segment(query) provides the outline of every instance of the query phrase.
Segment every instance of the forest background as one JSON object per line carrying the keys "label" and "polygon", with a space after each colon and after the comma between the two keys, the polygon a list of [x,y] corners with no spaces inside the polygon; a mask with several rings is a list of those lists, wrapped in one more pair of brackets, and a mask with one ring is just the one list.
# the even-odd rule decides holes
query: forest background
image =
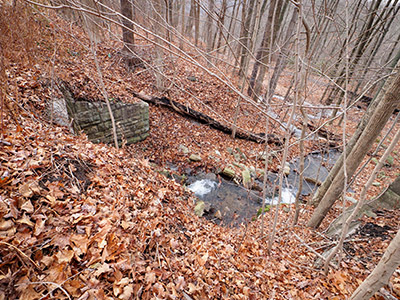
{"label": "forest background", "polygon": [[[392,299],[400,295],[399,273],[400,255],[399,215],[397,206],[375,210],[372,214],[362,215],[365,202],[376,199],[400,175],[398,110],[400,106],[399,1],[286,1],[282,0],[208,1],[35,1],[1,1],[1,150],[0,299],[108,299],[161,298],[204,299],[208,298],[335,299]],[[296,193],[294,205],[267,205],[262,200],[259,214],[249,211],[247,221],[228,227],[219,209],[206,219],[198,217],[198,200],[177,180],[163,176],[171,163],[181,176],[188,167],[195,173],[208,172],[227,175],[250,192],[258,178],[262,183],[259,194],[264,200],[269,186],[274,185],[278,203],[282,203],[288,163],[298,158],[299,183],[303,183],[304,162],[308,154],[329,152],[333,149],[341,153],[325,180],[314,182],[317,189],[307,196]],[[75,97],[108,104],[117,100],[127,102],[168,100],[169,108],[150,104],[150,136],[142,142],[126,146],[113,123],[114,145],[93,144],[83,135],[73,136],[68,125],[57,125],[54,104],[62,95],[61,82],[67,82]],[[336,237],[327,237],[325,229],[352,203],[354,208],[343,221],[343,226]],[[189,109],[207,116],[227,130],[194,122]],[[361,218],[363,230],[349,236],[348,231],[355,218]],[[267,176],[276,173],[275,183]],[[366,234],[367,226],[375,228]]]}

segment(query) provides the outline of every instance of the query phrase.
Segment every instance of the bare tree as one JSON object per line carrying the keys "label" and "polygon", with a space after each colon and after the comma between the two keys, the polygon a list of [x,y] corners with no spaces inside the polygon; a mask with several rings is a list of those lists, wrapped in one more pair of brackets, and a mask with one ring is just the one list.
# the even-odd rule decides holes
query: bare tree
{"label": "bare tree", "polygon": [[239,75],[246,76],[247,70],[247,65],[249,50],[251,47],[250,43],[251,39],[251,32],[250,28],[252,20],[254,16],[253,11],[255,10],[257,1],[255,0],[244,0],[242,5],[241,18],[241,30],[239,39],[240,43],[239,42],[238,52],[236,56],[239,57],[240,61]]}
{"label": "bare tree", "polygon": [[[218,24],[223,25],[225,21],[227,6],[227,0],[222,0],[221,6],[220,10],[218,14]],[[218,32],[218,40],[216,44],[215,45],[215,40],[217,36],[217,35],[214,36],[214,40],[213,47],[216,47],[214,48],[219,49],[221,46],[221,42],[223,35],[223,33],[222,26],[218,26],[220,30]]]}
{"label": "bare tree", "polygon": [[[154,8],[153,15],[154,13],[153,31],[158,33],[168,41],[170,41],[169,30],[163,24],[163,20],[165,20],[165,16],[162,11],[169,12],[164,9],[165,5],[162,0],[155,0],[153,6]],[[154,61],[154,73],[156,81],[156,87],[159,91],[163,92],[165,88],[165,82],[163,72],[164,66],[163,68],[164,60],[164,52],[162,47],[156,46],[155,49],[155,54],[156,58]],[[162,40],[158,36],[154,36],[155,44],[158,45],[162,44]]]}
{"label": "bare tree", "polygon": [[[333,180],[338,173],[340,169],[343,164],[344,157],[349,154],[359,139],[369,121],[377,106],[380,93],[381,89],[383,88],[383,84],[382,84],[376,96],[372,101],[369,106],[366,112],[361,119],[355,132],[347,144],[344,151],[330,171],[327,177],[314,195],[310,202],[315,205],[319,204],[319,203],[326,193],[331,184],[332,184]],[[394,69],[396,65],[400,59],[400,52],[399,50],[392,62],[390,68]]]}
{"label": "bare tree", "polygon": [[378,162],[363,189],[361,193],[360,198],[355,207],[344,223],[342,231],[341,236],[337,245],[333,249],[329,255],[326,259],[324,267],[325,269],[325,273],[327,274],[329,267],[331,261],[337,252],[341,251],[346,237],[349,231],[350,225],[356,217],[363,206],[365,202],[366,198],[367,192],[372,185],[385,162],[387,158],[391,153],[397,144],[400,138],[400,131],[398,131],[387,149]]}
{"label": "bare tree", "polygon": [[400,7],[398,4],[398,0],[395,0],[392,4],[391,1],[387,1],[386,5],[384,9],[379,17],[379,22],[376,26],[377,35],[369,52],[366,56],[367,56],[367,60],[362,67],[362,75],[358,77],[358,82],[353,92],[355,94],[357,94],[359,89],[365,81],[365,77],[369,70],[372,64],[376,61],[375,58],[379,50],[383,44],[383,41],[390,29],[392,24],[395,19],[397,14],[400,9]]}
{"label": "bare tree", "polygon": [[[310,47],[313,48],[319,47],[319,49],[324,49],[328,43],[329,37],[329,31],[339,3],[339,0],[335,0],[331,1],[323,0],[318,11],[318,15],[320,16],[317,21],[311,29],[311,32],[313,32],[313,37],[312,35]],[[312,59],[316,62],[318,62],[321,55],[322,55],[323,51],[317,51]]]}
{"label": "bare tree", "polygon": [[192,36],[192,32],[195,16],[196,5],[197,5],[195,0],[191,0],[191,4],[188,19],[186,25],[185,31],[185,35],[190,37]]}
{"label": "bare tree", "polygon": [[400,229],[394,238],[389,245],[382,258],[376,267],[373,271],[355,291],[350,298],[350,300],[360,300],[369,299],[383,286],[388,283],[391,276],[400,264]]}
{"label": "bare tree", "polygon": [[198,46],[199,42],[200,20],[200,3],[197,1],[195,1],[194,18],[195,33],[194,31],[195,39],[195,46]]}
{"label": "bare tree", "polygon": [[133,4],[132,6],[134,0],[120,0],[121,11],[122,19],[121,17],[123,40],[124,46],[122,52],[126,65],[130,68],[134,68],[142,64],[142,60],[136,55],[135,48],[134,28],[133,23]]}
{"label": "bare tree", "polygon": [[298,19],[298,10],[294,9],[288,26],[286,32],[284,39],[284,43],[280,49],[277,59],[275,63],[275,67],[273,73],[269,82],[269,95],[274,95],[277,84],[279,79],[289,60],[290,51],[292,46],[292,38],[297,19]]}
{"label": "bare tree", "polygon": [[120,0],[121,10],[122,16],[123,14],[122,22],[123,26],[122,29],[124,46],[124,50],[129,53],[130,51],[134,51],[134,42],[133,25],[132,21],[133,19],[133,15],[132,4],[130,0]]}
{"label": "bare tree", "polygon": [[[394,12],[396,15],[397,11],[395,9],[397,0],[393,1],[387,1],[385,6],[381,9],[382,0],[372,2],[368,11],[367,18],[356,39],[354,40],[353,47],[350,54],[350,60],[348,72],[349,78],[352,78],[361,62],[363,57],[367,56],[367,60],[361,67],[361,72],[365,72],[371,62],[368,62],[368,57],[375,56],[374,52],[376,48],[379,49],[383,39],[393,20],[395,15],[389,16]],[[343,64],[344,60],[344,44],[340,50],[339,58],[335,66],[336,72],[336,78],[334,87],[326,90],[323,97],[326,97],[326,103],[329,104],[335,102],[336,106],[340,104],[343,98],[343,86],[345,79],[346,68]],[[354,22],[349,33],[349,41],[355,33],[357,27]],[[362,5],[358,5],[353,15],[353,20],[355,20],[361,10],[358,8]],[[361,80],[364,76],[363,75],[353,79],[355,79],[361,86]],[[332,117],[336,115],[337,110],[333,110]],[[387,7],[392,3],[391,9]],[[372,48],[369,46],[373,44]]]}
{"label": "bare tree", "polygon": [[[353,175],[356,170],[371,147],[395,109],[400,106],[400,63],[398,63],[395,68],[391,76],[387,81],[378,96],[377,105],[360,136],[355,143],[353,148],[348,154],[345,162],[346,166],[345,166],[349,179]],[[321,201],[317,207],[307,225],[315,228],[319,226],[329,210],[338,198],[342,190],[344,179],[344,167],[343,164],[338,166],[338,171],[325,193]]]}
{"label": "bare tree", "polygon": [[260,92],[262,85],[263,80],[265,76],[266,69],[270,62],[274,44],[280,24],[278,20],[280,10],[283,6],[283,0],[272,0],[269,7],[268,14],[268,18],[260,48],[258,50],[256,58],[250,79],[250,84],[248,90],[248,94],[251,95],[258,96]]}
{"label": "bare tree", "polygon": [[[289,116],[288,125],[286,129],[285,144],[282,157],[280,173],[279,174],[279,185],[278,202],[275,208],[274,220],[270,227],[270,233],[268,245],[268,251],[270,251],[275,238],[278,216],[278,212],[280,204],[282,199],[283,181],[283,175],[286,162],[287,164],[287,159],[289,148],[289,143],[291,132],[290,128],[294,120],[299,98],[299,94],[297,88],[301,81],[300,72],[295,72],[294,85],[295,83],[295,95]],[[300,29],[301,27],[300,22],[297,22],[297,28],[295,46],[295,67],[296,71],[300,69],[300,46],[299,48]],[[302,4],[297,2],[296,8],[299,12],[297,17],[301,18],[302,12]]]}
{"label": "bare tree", "polygon": [[213,44],[214,38],[213,40],[214,35],[213,20],[213,16],[215,8],[215,1],[213,0],[209,0],[208,3],[208,10],[206,22],[207,22],[205,28],[204,26],[205,33],[206,47],[207,53],[210,53],[213,49]]}

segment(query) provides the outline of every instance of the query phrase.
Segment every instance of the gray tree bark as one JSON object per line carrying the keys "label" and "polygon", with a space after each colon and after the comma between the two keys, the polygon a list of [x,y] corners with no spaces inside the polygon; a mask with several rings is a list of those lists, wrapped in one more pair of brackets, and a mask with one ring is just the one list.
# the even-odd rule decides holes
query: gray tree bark
{"label": "gray tree bark", "polygon": [[269,9],[268,14],[268,18],[261,45],[257,52],[256,60],[254,64],[251,76],[247,93],[251,96],[258,96],[260,92],[262,85],[263,80],[265,76],[266,67],[271,60],[272,48],[274,44],[279,26],[277,18],[279,15],[280,10],[282,6],[282,0],[271,0]]}
{"label": "gray tree bark", "polygon": [[[190,37],[192,37],[192,31],[194,22],[195,14],[195,9],[196,4],[194,0],[191,0],[191,4],[188,18],[185,30],[185,34]],[[184,3],[183,5],[185,5]]]}
{"label": "gray tree bark", "polygon": [[194,21],[195,31],[194,33],[195,37],[195,45],[198,46],[200,33],[200,5],[196,0],[195,3],[195,17]]}
{"label": "gray tree bark", "polygon": [[222,25],[224,25],[225,21],[227,6],[227,0],[222,0],[221,4],[221,8],[218,14],[218,22],[219,26],[218,26],[220,30],[218,32],[218,39],[216,44],[215,45],[215,40],[217,36],[217,34],[214,35],[213,48],[219,49],[220,48],[223,35]]}
{"label": "gray tree bark", "polygon": [[[358,125],[357,129],[346,146],[346,155],[348,156],[351,151],[361,135],[364,129],[376,108],[378,103],[377,99],[380,94],[384,84],[382,83],[379,89],[377,94],[373,100],[370,104],[366,112]],[[315,205],[319,204],[319,203],[326,193],[336,175],[337,175],[343,163],[344,154],[342,154],[336,162],[334,166],[330,171],[327,177],[322,184],[318,189],[311,200],[311,204]],[[400,49],[392,61],[390,68],[395,70],[396,66],[400,59]]]}
{"label": "gray tree bark", "polygon": [[206,46],[207,53],[210,53],[213,49],[213,39],[214,35],[213,20],[213,16],[215,12],[215,4],[214,0],[209,0],[208,3],[208,7],[207,22],[205,27],[204,25],[205,30],[205,34]]}
{"label": "gray tree bark", "polygon": [[[374,21],[378,14],[378,10],[382,0],[378,0],[371,3],[367,20],[358,36],[350,55],[350,61],[348,73],[348,77],[352,76],[358,63],[365,52],[366,48],[375,32],[375,28],[373,27]],[[341,48],[338,60],[335,66],[337,80],[336,81],[336,86],[343,86],[345,79],[346,66],[341,65],[344,61],[344,50],[346,41],[344,41]],[[328,93],[325,103],[328,105],[332,104],[336,98],[335,104],[339,105],[343,96],[343,92],[337,87],[333,89],[327,89],[323,96],[324,98]],[[351,40],[357,27],[357,22],[353,23],[360,11],[358,6],[354,13],[349,35],[348,40]],[[332,118],[336,114],[337,110],[333,110]]]}
{"label": "gray tree bark", "polygon": [[121,10],[122,15],[126,18],[122,18],[122,23],[124,26],[122,29],[124,46],[124,50],[128,52],[132,51],[135,49],[133,48],[134,44],[133,23],[129,20],[132,20],[133,16],[132,4],[131,1],[127,0],[120,0]]}
{"label": "gray tree bark", "polygon": [[394,272],[400,264],[400,231],[398,231],[396,235],[389,245],[382,258],[378,264],[373,271],[355,291],[350,298],[350,300],[360,300],[369,299],[382,287],[387,284],[390,278]]}
{"label": "gray tree bark", "polygon": [[375,56],[377,55],[378,51],[381,47],[386,36],[400,8],[398,5],[398,0],[396,0],[392,3],[387,1],[386,5],[378,19],[377,24],[375,25],[377,33],[375,39],[374,44],[371,48],[370,52],[367,56],[367,60],[362,66],[362,76],[358,75],[359,77],[357,85],[354,90],[354,94],[357,94],[359,89],[364,82],[366,75],[372,64],[375,60]]}
{"label": "gray tree bark", "polygon": [[253,16],[253,12],[256,4],[256,0],[249,0],[249,3],[245,0],[242,5],[242,23],[240,37],[239,39],[241,43],[239,46],[237,56],[240,60],[240,67],[238,72],[240,76],[246,76],[247,70],[247,66],[246,68],[248,57],[248,52],[251,47],[249,49],[250,40],[251,38],[250,27]]}
{"label": "gray tree bark", "polygon": [[[393,74],[388,80],[382,89],[376,100],[378,104],[367,124],[355,144],[352,150],[348,155],[346,162],[346,169],[349,179],[350,179],[375,141],[381,131],[392,114],[395,108],[400,107],[400,65],[398,62]],[[321,201],[317,207],[308,223],[309,227],[317,228],[340,195],[343,189],[344,179],[344,169],[342,164],[329,187],[325,193]]]}
{"label": "gray tree bark", "polygon": [[268,93],[270,94],[265,97],[269,97],[274,95],[277,84],[280,76],[287,64],[289,59],[289,52],[291,47],[293,34],[297,19],[298,19],[298,10],[294,9],[286,32],[283,45],[276,61],[274,71],[271,77],[269,84],[269,90]]}

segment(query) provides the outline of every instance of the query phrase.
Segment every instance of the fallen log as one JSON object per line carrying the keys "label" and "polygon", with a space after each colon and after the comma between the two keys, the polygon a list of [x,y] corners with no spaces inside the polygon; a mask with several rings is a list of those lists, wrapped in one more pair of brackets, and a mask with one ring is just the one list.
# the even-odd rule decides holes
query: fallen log
{"label": "fallen log", "polygon": [[[166,97],[162,97],[160,98],[142,94],[143,93],[137,93],[133,91],[130,91],[134,96],[148,103],[165,106],[183,116],[188,117],[197,121],[202,124],[206,124],[213,128],[228,134],[232,134],[232,128],[222,124],[209,116],[203,113],[197,111],[187,106],[181,104],[177,102]],[[267,139],[268,143],[273,143],[280,146],[282,142],[279,137],[273,134],[268,134],[266,139],[263,133],[261,134],[254,134],[249,132],[237,131],[236,132],[235,136],[240,139],[243,139],[259,143],[264,143]]]}

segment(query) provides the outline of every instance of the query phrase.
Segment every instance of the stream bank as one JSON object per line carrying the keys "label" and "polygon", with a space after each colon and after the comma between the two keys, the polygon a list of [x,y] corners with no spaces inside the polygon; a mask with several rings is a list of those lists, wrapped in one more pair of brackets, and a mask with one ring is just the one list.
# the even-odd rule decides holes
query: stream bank
{"label": "stream bank", "polygon": [[[185,168],[185,174],[178,174],[178,169],[173,163],[169,163],[162,173],[168,177],[173,178],[179,183],[185,185],[187,189],[193,192],[198,199],[195,209],[196,214],[204,217],[218,224],[229,226],[236,226],[250,221],[260,213],[263,201],[262,194],[263,185],[261,176],[255,172],[249,171],[250,181],[251,183],[248,188],[238,184],[233,175],[230,179],[223,175],[225,170],[216,173],[195,172],[189,168]],[[311,153],[305,157],[303,183],[300,200],[305,196],[313,194],[321,183],[328,175],[330,169],[339,157],[341,153],[336,150],[331,150],[323,153],[319,152]],[[285,173],[282,194],[281,205],[285,205],[294,203],[296,194],[299,186],[299,160],[298,158],[287,164],[287,169]],[[278,204],[278,173],[269,172],[267,179],[266,193],[267,197],[264,200],[268,211],[269,206]]]}

